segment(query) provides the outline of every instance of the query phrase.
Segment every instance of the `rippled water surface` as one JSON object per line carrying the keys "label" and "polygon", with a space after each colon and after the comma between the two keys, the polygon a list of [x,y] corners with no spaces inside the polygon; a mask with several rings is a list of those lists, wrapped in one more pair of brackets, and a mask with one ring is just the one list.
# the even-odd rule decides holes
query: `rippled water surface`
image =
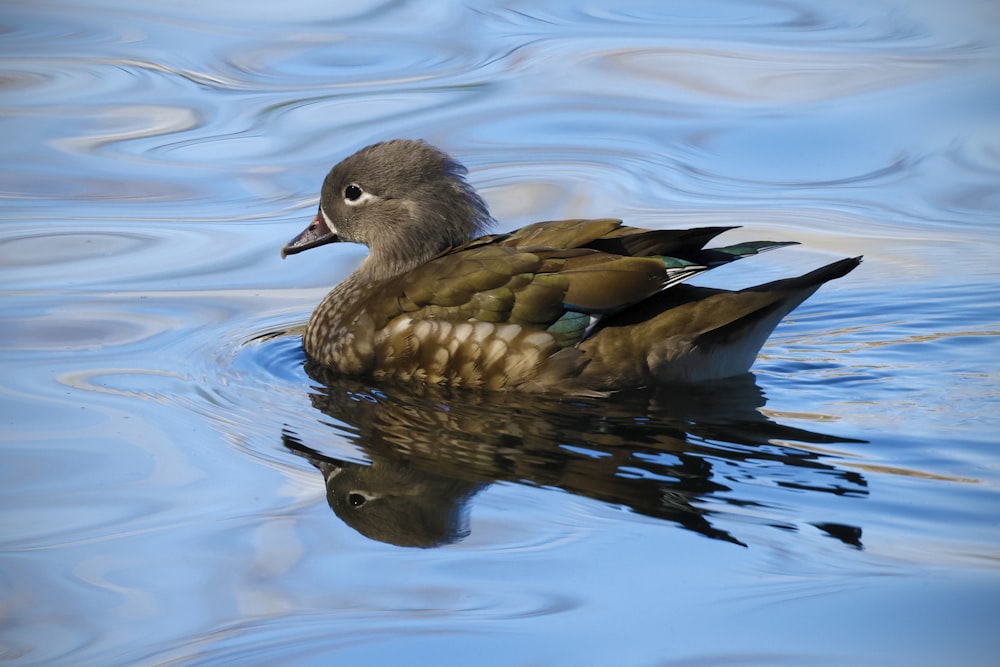
{"label": "rippled water surface", "polygon": [[[1000,12],[992,1],[775,2],[441,2],[141,3],[8,2],[0,11],[2,390],[0,659],[22,665],[380,664],[995,665],[1000,613],[1000,300]],[[700,282],[732,288],[798,273],[836,258],[865,254],[862,268],[824,288],[779,327],[748,378],[691,391],[632,392],[604,400],[563,401],[420,391],[328,376],[304,362],[299,330],[322,295],[364,257],[361,247],[329,247],[281,262],[277,250],[311,218],[326,169],[366,143],[398,136],[427,138],[462,159],[504,230],[545,218],[616,216],[649,227],[742,224],[726,239],[777,238],[803,243],[714,272]],[[354,492],[384,504],[350,502]]]}

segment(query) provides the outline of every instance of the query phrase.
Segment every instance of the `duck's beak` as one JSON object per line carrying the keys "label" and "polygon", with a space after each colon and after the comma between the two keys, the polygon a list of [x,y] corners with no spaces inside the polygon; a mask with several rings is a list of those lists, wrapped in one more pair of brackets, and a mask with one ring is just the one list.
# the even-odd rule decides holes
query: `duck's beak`
{"label": "duck's beak", "polygon": [[340,241],[339,237],[326,223],[321,212],[317,212],[309,226],[285,245],[281,251],[282,258],[312,248],[329,243]]}

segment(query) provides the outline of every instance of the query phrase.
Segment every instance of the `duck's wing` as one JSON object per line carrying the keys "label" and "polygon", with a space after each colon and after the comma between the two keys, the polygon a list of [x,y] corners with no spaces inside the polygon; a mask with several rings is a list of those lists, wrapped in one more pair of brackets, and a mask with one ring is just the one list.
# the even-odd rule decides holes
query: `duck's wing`
{"label": "duck's wing", "polygon": [[620,220],[598,219],[536,223],[510,233],[481,238],[446,253],[383,286],[373,296],[370,311],[379,327],[404,314],[410,320],[430,319],[457,322],[472,321],[514,325],[551,334],[561,348],[574,345],[583,340],[602,317],[619,312],[710,268],[786,243],[754,242],[714,249],[703,249],[706,242],[728,228],[721,227],[686,230],[646,230],[622,226]]}
{"label": "duck's wing", "polygon": [[655,258],[623,257],[580,248],[563,249],[537,248],[528,252],[506,245],[489,244],[467,248],[439,257],[388,283],[375,291],[369,304],[369,312],[376,316],[377,327],[402,314],[413,320],[432,319],[454,322],[472,321],[514,325],[543,331],[571,307],[586,312],[613,312],[661,291],[666,276],[664,264]]}

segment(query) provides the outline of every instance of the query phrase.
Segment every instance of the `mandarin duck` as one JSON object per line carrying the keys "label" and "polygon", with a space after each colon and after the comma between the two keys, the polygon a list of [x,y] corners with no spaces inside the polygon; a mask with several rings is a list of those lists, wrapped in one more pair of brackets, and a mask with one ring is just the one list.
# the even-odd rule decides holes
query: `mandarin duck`
{"label": "mandarin duck", "polygon": [[861,257],[842,259],[803,275],[734,291],[684,285],[683,281],[715,267],[793,242],[756,241],[706,249],[709,240],[734,227],[652,230],[626,226],[618,219],[578,219],[534,223],[509,233],[485,234],[493,221],[485,203],[466,180],[466,168],[423,140],[392,140],[368,146],[334,166],[323,182],[318,210],[310,225],[282,248],[282,257],[329,243],[344,241],[365,244],[370,253],[358,268],[328,293],[311,315],[302,342],[308,357],[335,372],[446,386],[577,395],[605,395],[616,390],[718,379],[747,373],[764,343],[781,319],[828,281],[843,276],[860,264]]}

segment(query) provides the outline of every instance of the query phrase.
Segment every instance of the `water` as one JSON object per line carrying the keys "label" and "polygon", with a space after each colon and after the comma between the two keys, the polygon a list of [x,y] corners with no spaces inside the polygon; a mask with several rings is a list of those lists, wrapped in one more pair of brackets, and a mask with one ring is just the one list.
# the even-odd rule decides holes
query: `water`
{"label": "water", "polygon": [[[443,664],[881,665],[994,664],[1000,593],[997,229],[1000,210],[1000,15],[990,2],[793,2],[527,2],[181,3],[144,7],[125,2],[6,3],[1,12],[2,154],[2,542],[0,656],[18,665],[434,663]],[[838,257],[865,254],[861,269],[823,289],[779,327],[748,379],[686,394],[636,392],[605,401],[556,401],[423,392],[325,376],[305,366],[297,330],[326,290],[362,259],[360,247],[325,248],[281,262],[277,250],[310,219],[325,169],[366,143],[398,136],[427,138],[462,159],[505,230],[539,219],[612,215],[650,227],[745,224],[725,239],[788,238],[804,244],[720,269],[700,282],[731,288],[801,272]],[[328,508],[321,473],[335,466],[369,498],[391,497],[382,516],[374,504]]]}

